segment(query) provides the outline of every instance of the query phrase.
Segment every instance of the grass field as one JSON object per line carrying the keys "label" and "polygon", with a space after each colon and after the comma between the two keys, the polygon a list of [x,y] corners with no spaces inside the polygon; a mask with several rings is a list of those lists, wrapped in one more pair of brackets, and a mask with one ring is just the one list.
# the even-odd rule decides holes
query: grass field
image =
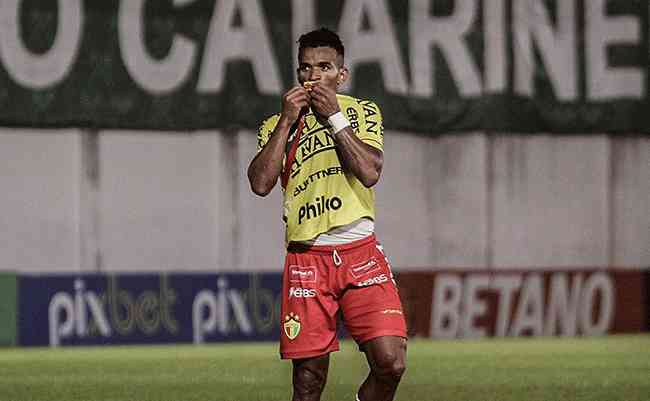
{"label": "grass field", "polygon": [[[0,349],[0,401],[75,400],[135,401],[290,400],[290,363],[278,360],[275,343],[238,345],[113,347],[44,349]],[[493,400],[560,401],[617,401],[650,400],[650,335],[565,339],[494,339],[479,341],[411,341],[409,345],[408,368],[396,398],[401,401],[438,400],[488,401]],[[344,342],[341,351],[333,355],[328,383],[323,398],[328,401],[352,401],[357,387],[366,372],[365,362],[353,343]]]}

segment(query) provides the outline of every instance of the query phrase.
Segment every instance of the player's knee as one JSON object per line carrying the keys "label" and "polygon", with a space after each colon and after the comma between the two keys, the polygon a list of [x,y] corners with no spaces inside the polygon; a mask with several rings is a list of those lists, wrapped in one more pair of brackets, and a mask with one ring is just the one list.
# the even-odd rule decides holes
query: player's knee
{"label": "player's knee", "polygon": [[375,374],[383,381],[394,383],[398,383],[404,374],[406,369],[405,361],[393,354],[386,354],[376,359]]}
{"label": "player's knee", "polygon": [[322,371],[319,369],[311,367],[302,367],[294,371],[294,390],[301,399],[309,399],[313,396],[321,393],[325,385],[326,379],[326,372]]}

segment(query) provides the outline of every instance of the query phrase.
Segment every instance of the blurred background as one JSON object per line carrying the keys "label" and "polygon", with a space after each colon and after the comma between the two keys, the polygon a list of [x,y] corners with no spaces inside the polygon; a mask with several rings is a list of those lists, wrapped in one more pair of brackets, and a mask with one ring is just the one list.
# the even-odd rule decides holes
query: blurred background
{"label": "blurred background", "polygon": [[548,335],[574,336],[647,331],[650,325],[648,288],[650,284],[650,11],[647,1],[609,0],[291,0],[86,0],[0,0],[0,345],[68,345],[277,340],[280,330],[278,303],[284,252],[281,193],[278,187],[264,200],[250,192],[245,170],[256,151],[256,130],[263,119],[280,110],[280,96],[295,83],[296,39],[304,32],[324,25],[339,32],[346,47],[346,63],[353,75],[343,92],[379,103],[384,117],[385,167],[377,191],[377,233],[397,274],[411,335],[434,338]]}

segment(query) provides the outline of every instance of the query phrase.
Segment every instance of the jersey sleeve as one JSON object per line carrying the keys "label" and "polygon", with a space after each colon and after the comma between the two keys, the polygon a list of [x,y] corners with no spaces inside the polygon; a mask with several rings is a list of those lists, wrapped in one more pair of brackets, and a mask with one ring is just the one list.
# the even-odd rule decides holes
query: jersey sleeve
{"label": "jersey sleeve", "polygon": [[359,100],[353,107],[349,107],[346,111],[347,117],[350,124],[355,133],[363,142],[383,151],[383,136],[384,132],[382,115],[380,110],[376,103],[368,100]]}
{"label": "jersey sleeve", "polygon": [[266,144],[275,128],[279,119],[279,113],[264,120],[258,130],[257,137],[257,152],[260,152]]}

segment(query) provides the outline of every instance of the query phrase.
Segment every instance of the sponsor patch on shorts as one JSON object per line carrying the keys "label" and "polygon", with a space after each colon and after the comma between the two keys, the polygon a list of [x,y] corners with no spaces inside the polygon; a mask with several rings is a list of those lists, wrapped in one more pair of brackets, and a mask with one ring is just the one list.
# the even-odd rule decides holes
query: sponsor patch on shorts
{"label": "sponsor patch on shorts", "polygon": [[315,289],[296,287],[291,287],[289,291],[289,298],[313,298],[317,296],[317,290]]}
{"label": "sponsor patch on shorts", "polygon": [[403,313],[401,310],[397,309],[386,309],[381,312],[383,314],[394,314],[403,315]]}
{"label": "sponsor patch on shorts", "polygon": [[374,257],[368,260],[368,261],[353,265],[349,269],[351,274],[356,280],[380,269],[381,267]]}
{"label": "sponsor patch on shorts", "polygon": [[380,275],[366,279],[366,280],[355,283],[357,287],[365,287],[378,284],[381,284],[389,281],[388,277],[384,273],[380,274]]}
{"label": "sponsor patch on shorts", "polygon": [[317,283],[317,271],[315,266],[311,266],[303,267],[304,266],[291,265],[289,268],[289,281],[292,283]]}

